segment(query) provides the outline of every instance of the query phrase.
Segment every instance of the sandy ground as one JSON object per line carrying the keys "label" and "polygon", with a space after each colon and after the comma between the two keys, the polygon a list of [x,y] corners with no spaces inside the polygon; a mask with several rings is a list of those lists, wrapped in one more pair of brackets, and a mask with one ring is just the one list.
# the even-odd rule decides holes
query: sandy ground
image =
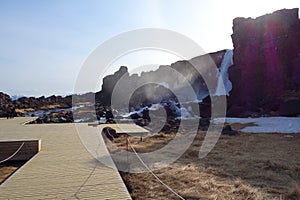
{"label": "sandy ground", "polygon": [[[187,151],[174,163],[168,166],[155,171],[154,172],[163,182],[169,186],[182,197],[186,199],[250,199],[256,200],[261,199],[300,199],[300,134],[291,134],[289,138],[285,134],[267,133],[269,134],[240,133],[236,136],[230,136],[222,135],[213,150],[203,159],[198,159],[198,153],[205,135],[205,131],[199,131],[193,143]],[[180,199],[163,185],[153,177],[152,173],[141,173],[137,174],[120,172],[130,192],[133,199]],[[171,135],[160,134],[145,139],[141,142],[138,138],[131,137],[130,140],[134,147],[139,152],[152,151],[163,146],[175,136]],[[120,148],[125,149],[125,137],[120,137],[114,141]],[[241,129],[247,125],[233,124],[233,128],[237,130]]]}

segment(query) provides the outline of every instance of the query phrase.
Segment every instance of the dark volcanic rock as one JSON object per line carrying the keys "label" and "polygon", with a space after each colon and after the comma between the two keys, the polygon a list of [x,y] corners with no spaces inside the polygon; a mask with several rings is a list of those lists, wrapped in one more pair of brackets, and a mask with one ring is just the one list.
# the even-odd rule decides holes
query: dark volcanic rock
{"label": "dark volcanic rock", "polygon": [[[118,71],[111,75],[104,77],[101,91],[96,93],[96,102],[102,105],[109,106],[111,105],[111,98],[112,92],[116,89],[116,85],[121,88],[118,91],[118,97],[121,105],[126,99],[122,99],[134,89],[134,94],[130,100],[130,106],[134,106],[138,107],[143,104],[158,103],[166,99],[174,98],[174,94],[171,93],[175,91],[179,93],[187,99],[191,98],[186,89],[187,82],[189,83],[199,99],[202,99],[204,94],[208,92],[206,84],[201,75],[205,75],[205,73],[211,73],[210,69],[213,69],[213,65],[219,67],[225,54],[225,50],[203,55],[194,58],[188,61],[186,60],[179,61],[174,63],[169,66],[161,65],[156,71],[143,72],[139,75],[135,74],[129,75],[127,67],[122,66]],[[199,68],[208,69],[207,71],[203,70],[203,74],[200,75],[198,71],[194,68],[197,64]],[[182,77],[187,78],[184,81]],[[128,105],[122,105],[123,106],[128,106]]]}
{"label": "dark volcanic rock", "polygon": [[109,127],[105,127],[105,129],[104,127],[101,134],[107,136],[105,137],[112,141],[115,139],[113,138],[117,138],[121,135],[117,134],[117,133],[115,129]]}
{"label": "dark volcanic rock", "polygon": [[[101,91],[96,93],[95,97],[98,103],[100,103],[103,105],[109,106],[111,103],[111,96],[115,86],[121,78],[125,80],[129,79],[129,75],[127,67],[123,66],[121,66],[119,70],[114,73],[113,75],[109,75],[103,78],[102,90]],[[127,87],[130,87],[129,82],[125,81],[129,84],[125,86]]]}
{"label": "dark volcanic rock", "polygon": [[52,108],[67,108],[72,107],[72,96],[63,97],[59,96],[52,95],[52,96],[45,98],[44,96],[38,97],[40,98],[30,97],[22,97],[14,101],[14,103],[17,109],[25,109],[32,108],[33,110],[46,109],[50,109],[52,105]]}
{"label": "dark volcanic rock", "polygon": [[[101,117],[102,107],[112,107],[119,112],[119,113],[136,111],[144,107],[150,106],[153,104],[160,104],[162,107],[157,110],[151,110],[151,117],[144,113],[133,112],[130,116],[136,124],[143,126],[148,125],[153,117],[159,118],[165,115],[167,121],[161,131],[166,132],[174,132],[178,127],[179,121],[175,118],[182,116],[181,108],[191,113],[191,116],[199,116],[199,105],[196,100],[200,100],[208,94],[208,89],[203,77],[213,76],[217,71],[215,66],[220,67],[223,58],[225,54],[226,50],[222,50],[217,52],[203,55],[193,58],[188,61],[184,60],[173,63],[169,66],[162,65],[156,71],[142,72],[141,75],[135,74],[129,75],[127,67],[122,66],[116,73],[106,76],[103,80],[102,90],[96,93],[96,111],[98,118]],[[201,113],[210,116],[210,105],[204,105],[203,109],[208,110]],[[111,101],[113,92],[117,93],[113,100],[115,104],[112,106]],[[201,68],[201,74],[194,68],[196,67]],[[212,84],[216,85],[217,81],[213,79]],[[178,102],[184,102],[184,105],[179,105]],[[191,86],[189,91],[187,85]]]}
{"label": "dark volcanic rock", "polygon": [[279,108],[279,115],[283,116],[287,116],[296,117],[299,115],[300,111],[300,98],[298,99],[296,99],[288,100],[282,103]]}
{"label": "dark volcanic rock", "polygon": [[39,117],[35,120],[31,122],[30,123],[30,124],[34,124],[51,123],[69,123],[73,122],[73,115],[71,111],[64,111],[60,112],[55,112],[51,113],[48,115],[46,115]]}
{"label": "dark volcanic rock", "polygon": [[[286,93],[293,91],[299,91],[300,85],[300,21],[298,17],[298,9],[283,9],[270,14],[259,17],[255,19],[247,18],[236,18],[233,22],[233,32],[232,37],[234,48],[234,66],[229,69],[230,79],[233,85],[233,88],[228,99],[228,116],[245,116],[249,113],[264,113],[277,112],[282,103],[286,100]],[[300,109],[297,112],[293,111],[293,115],[300,114]],[[281,112],[285,115],[291,115],[286,112]]]}
{"label": "dark volcanic rock", "polygon": [[12,100],[11,100],[10,96],[4,93],[0,92],[0,117],[5,117],[7,116],[6,109],[9,104],[12,104]]}
{"label": "dark volcanic rock", "polygon": [[[7,115],[6,110],[7,112],[7,107],[10,107],[14,109],[18,109],[14,115],[20,116],[24,116],[25,113],[29,111],[48,110],[50,110],[54,108],[68,108],[72,107],[72,96],[68,96],[64,97],[52,95],[52,96],[46,98],[42,96],[38,98],[32,97],[22,97],[16,100],[12,101],[10,96],[1,92],[0,93],[0,117],[6,117]],[[71,121],[67,119],[66,121]]]}
{"label": "dark volcanic rock", "polygon": [[234,131],[230,125],[226,125],[222,130],[222,134],[232,136],[239,134],[238,133],[235,129]]}
{"label": "dark volcanic rock", "polygon": [[53,96],[46,97],[42,96],[37,98],[33,97],[22,97],[14,101],[13,102],[17,110],[17,116],[23,116],[30,112],[38,111],[43,110],[45,111],[60,108],[71,108],[72,106],[72,96],[66,96],[66,97],[51,95]]}

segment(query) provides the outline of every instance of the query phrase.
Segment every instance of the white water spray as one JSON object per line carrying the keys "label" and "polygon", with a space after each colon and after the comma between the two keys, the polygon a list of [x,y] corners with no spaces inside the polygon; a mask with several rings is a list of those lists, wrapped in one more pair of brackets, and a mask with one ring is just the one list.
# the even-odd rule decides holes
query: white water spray
{"label": "white water spray", "polygon": [[233,50],[227,50],[223,58],[220,68],[220,76],[218,79],[218,83],[215,94],[216,96],[223,95],[224,95],[222,91],[223,87],[224,87],[227,96],[229,96],[229,93],[232,89],[232,84],[230,80],[229,81],[229,76],[228,71],[229,67],[233,65]]}

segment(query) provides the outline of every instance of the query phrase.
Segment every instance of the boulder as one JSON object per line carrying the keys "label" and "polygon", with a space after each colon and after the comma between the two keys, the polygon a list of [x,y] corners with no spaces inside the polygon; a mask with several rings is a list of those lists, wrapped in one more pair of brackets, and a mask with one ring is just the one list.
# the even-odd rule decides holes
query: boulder
{"label": "boulder", "polygon": [[117,134],[115,129],[109,127],[105,127],[104,129],[103,127],[102,134],[104,134],[108,139],[113,141],[115,139],[113,138],[118,138],[119,136],[119,134]]}
{"label": "boulder", "polygon": [[51,113],[48,115],[44,115],[29,123],[34,124],[51,123],[72,123],[74,121],[72,111],[63,111],[59,112],[55,112]]}
{"label": "boulder", "polygon": [[226,135],[233,136],[238,134],[238,131],[231,129],[233,128],[229,125],[227,125],[223,128],[222,133],[222,134]]}

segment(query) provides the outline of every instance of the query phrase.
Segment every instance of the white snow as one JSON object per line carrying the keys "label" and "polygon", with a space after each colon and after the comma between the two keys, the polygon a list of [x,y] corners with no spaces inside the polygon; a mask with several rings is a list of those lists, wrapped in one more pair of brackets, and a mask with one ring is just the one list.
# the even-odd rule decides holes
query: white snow
{"label": "white snow", "polygon": [[242,124],[253,123],[257,126],[248,126],[241,130],[242,132],[263,133],[300,133],[300,117],[263,117],[259,118],[226,118],[226,122],[229,123],[240,123]]}

